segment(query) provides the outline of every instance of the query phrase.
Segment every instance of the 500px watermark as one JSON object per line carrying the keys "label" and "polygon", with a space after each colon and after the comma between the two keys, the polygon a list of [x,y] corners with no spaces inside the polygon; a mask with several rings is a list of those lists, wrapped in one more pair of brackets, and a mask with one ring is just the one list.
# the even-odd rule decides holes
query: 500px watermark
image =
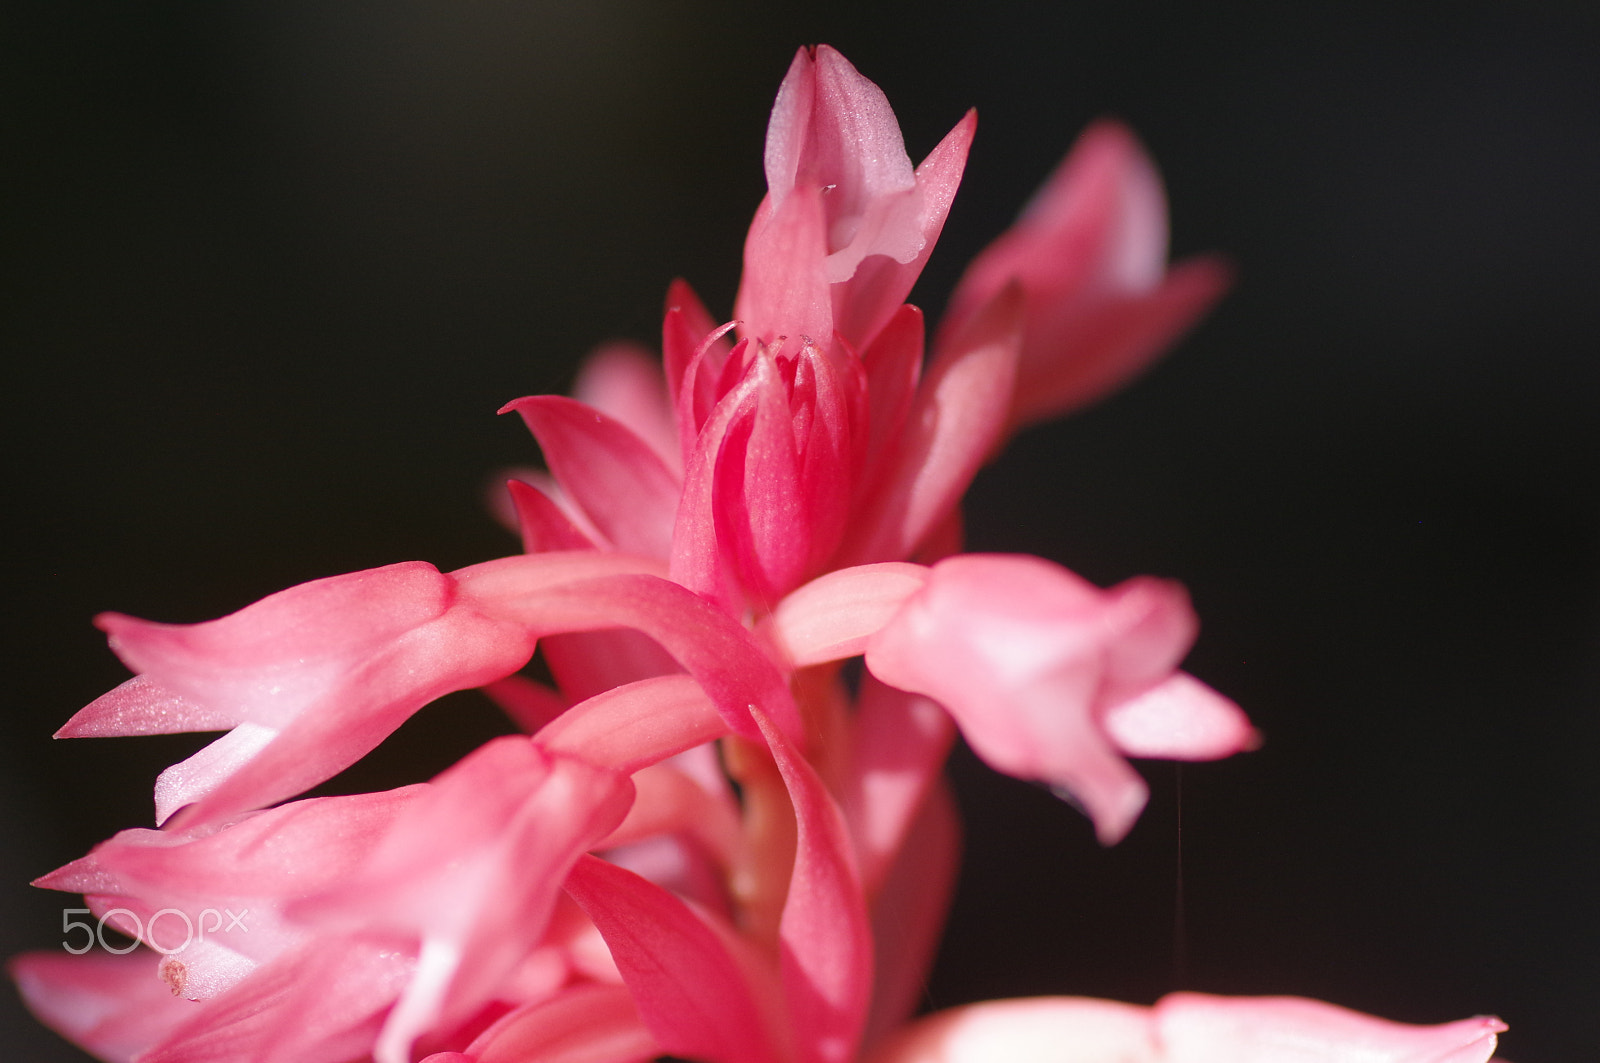
{"label": "500px watermark", "polygon": [[[63,950],[73,954],[84,954],[98,944],[102,950],[119,955],[131,952],[143,942],[167,957],[181,952],[197,941],[204,941],[208,933],[249,932],[245,921],[250,909],[241,909],[237,914],[229,909],[203,909],[195,920],[184,911],[172,908],[159,909],[144,923],[134,911],[123,908],[110,909],[93,922],[73,919],[75,915],[92,915],[92,910],[84,909],[63,909]],[[131,934],[134,940],[122,947],[115,947],[104,938],[107,921],[118,916],[124,917],[113,922],[113,930]],[[185,931],[182,943],[174,946],[157,943],[156,928],[164,919],[168,932],[164,937],[172,936],[180,922]],[[76,946],[70,937],[78,929],[85,931],[81,946]]]}

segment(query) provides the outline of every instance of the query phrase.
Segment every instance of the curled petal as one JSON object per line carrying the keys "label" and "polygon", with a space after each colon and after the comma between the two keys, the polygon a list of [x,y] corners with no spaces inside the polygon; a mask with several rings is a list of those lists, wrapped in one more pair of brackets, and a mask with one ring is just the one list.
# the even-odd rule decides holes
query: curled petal
{"label": "curled petal", "polygon": [[[935,698],[951,712],[973,749],[993,767],[1016,776],[1041,780],[1065,791],[1087,808],[1102,841],[1109,844],[1124,836],[1143,807],[1147,788],[1120,756],[1103,720],[1112,708],[1165,682],[1193,638],[1194,624],[1186,596],[1177,585],[1153,580],[1134,581],[1105,593],[1060,567],[1036,558],[964,554],[933,566],[928,581],[868,643],[866,662],[873,673],[891,685]],[[1218,708],[1198,699],[1167,712],[1167,721],[1185,721]],[[1164,710],[1155,702],[1126,714],[1127,733]],[[1141,740],[1147,748],[1161,744],[1147,734]],[[1184,739],[1173,737],[1168,747],[1184,747]]]}
{"label": "curled petal", "polygon": [[[518,669],[532,653],[534,640],[521,626],[486,617],[454,579],[419,561],[320,580],[285,590],[219,620],[189,625],[158,624],[110,613],[97,619],[120,657],[145,679],[140,712],[130,711],[125,697],[98,700],[67,723],[67,733],[114,733],[119,724],[141,734],[149,730],[153,702],[170,697],[194,708],[173,713],[181,726],[193,727],[231,720],[237,725],[230,734],[164,774],[157,787],[158,819],[166,821],[185,805],[184,824],[190,827],[278,801],[326,780],[367,753],[422,705],[448,692],[484,684]],[[564,572],[586,563],[551,554],[541,572]]]}

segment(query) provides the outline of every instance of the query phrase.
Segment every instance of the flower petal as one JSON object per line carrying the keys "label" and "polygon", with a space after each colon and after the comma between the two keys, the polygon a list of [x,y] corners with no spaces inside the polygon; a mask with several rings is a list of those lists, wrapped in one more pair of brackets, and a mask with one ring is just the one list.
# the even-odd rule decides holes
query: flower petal
{"label": "flower petal", "polygon": [[622,423],[578,401],[561,396],[539,394],[508,403],[500,412],[518,411],[538,441],[551,470],[564,489],[616,549],[645,556],[666,558],[670,548],[672,523],[681,487],[679,480],[652,447]]}
{"label": "flower petal", "polygon": [[775,1040],[749,983],[748,969],[729,951],[730,936],[718,933],[684,902],[640,876],[593,857],[583,857],[568,878],[567,889],[600,930],[618,964],[643,1021],[665,1053],[715,1063],[776,1063]]}
{"label": "flower petal", "polygon": [[956,504],[978,469],[999,442],[1010,402],[1021,339],[1021,294],[1016,288],[1004,289],[939,357],[921,384],[899,449],[886,464],[881,481],[867,486],[863,511],[854,526],[860,530],[843,544],[838,560],[843,565],[906,559]]}
{"label": "flower petal", "polygon": [[872,984],[872,936],[848,832],[839,810],[813,769],[778,728],[757,711],[756,715],[794,808],[797,834],[793,871],[780,922],[781,972],[792,1025],[802,1037],[803,1058],[818,1063],[844,1063],[854,1056],[864,1029]]}

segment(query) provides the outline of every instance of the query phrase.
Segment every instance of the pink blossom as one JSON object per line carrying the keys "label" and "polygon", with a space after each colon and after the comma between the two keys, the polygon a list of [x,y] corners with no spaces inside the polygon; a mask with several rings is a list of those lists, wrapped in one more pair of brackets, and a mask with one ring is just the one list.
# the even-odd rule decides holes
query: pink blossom
{"label": "pink blossom", "polygon": [[884,94],[833,48],[800,49],[779,91],[766,140],[765,167],[769,191],[752,223],[745,250],[745,272],[735,310],[743,335],[780,348],[784,337],[801,344],[830,345],[835,332],[854,350],[866,347],[903,302],[931,252],[953,199],[975,128],[975,114],[969,113],[915,170],[906,154],[897,121]]}
{"label": "pink blossom", "polygon": [[[604,347],[579,378],[578,397],[534,396],[514,401],[550,466],[510,486],[525,553],[443,573],[421,561],[314,581],[206,623],[171,626],[108,614],[99,621],[136,677],[79,712],[60,733],[67,737],[228,730],[156,783],[159,830],[127,830],[37,884],[86,894],[88,908],[151,947],[128,958],[23,956],[12,969],[39,1015],[107,1058],[152,1063],[220,1063],[634,1061],[670,1054],[716,1063],[831,1063],[1033,1058],[1180,1063],[1283,1058],[1474,1062],[1492,1053],[1498,1020],[1409,1028],[1308,1001],[1171,996],[1153,1008],[1062,998],[958,1008],[907,1027],[954,886],[960,830],[939,768],[958,731],[997,770],[1046,783],[1081,803],[1108,845],[1129,831],[1147,796],[1125,755],[1207,760],[1253,747],[1258,739],[1239,707],[1179,670],[1198,623],[1180,586],[1141,576],[1105,591],[1040,558],[961,554],[960,496],[1018,424],[1089,401],[1132,374],[1204,309],[1223,286],[1214,262],[1165,269],[1165,209],[1154,170],[1119,127],[1093,129],[1031,212],[968,271],[924,370],[924,319],[904,301],[943,227],[973,133],[970,114],[914,169],[884,94],[828,46],[797,53],[774,106],[765,153],[768,191],[751,227],[734,321],[719,325],[683,281],[669,289],[659,371],[633,346]],[[282,802],[351,765],[433,697],[482,685],[530,735],[496,738],[429,782],[383,793]],[[200,925],[218,907],[249,912],[249,935],[177,942],[172,918]],[[519,673],[538,648],[555,686]],[[849,684],[841,663],[858,656],[866,670]]]}
{"label": "pink blossom", "polygon": [[973,261],[952,297],[942,329],[954,332],[1007,283],[1020,283],[1026,301],[1026,337],[1009,421],[1013,427],[1060,415],[1101,398],[1143,371],[1174,339],[1192,326],[1217,300],[1229,284],[1230,269],[1215,255],[1192,258],[1167,271],[1167,209],[1159,175],[1129,130],[1114,121],[1101,121],[1088,129],[1018,222]]}

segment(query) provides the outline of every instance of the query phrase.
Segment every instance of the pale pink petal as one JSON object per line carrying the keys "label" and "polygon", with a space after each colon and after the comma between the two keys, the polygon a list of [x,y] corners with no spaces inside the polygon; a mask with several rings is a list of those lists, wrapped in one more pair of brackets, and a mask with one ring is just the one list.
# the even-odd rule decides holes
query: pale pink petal
{"label": "pale pink petal", "polygon": [[924,350],[924,324],[922,312],[910,304],[903,304],[861,355],[867,379],[869,438],[856,486],[872,481],[903,430],[920,379]]}
{"label": "pale pink petal", "polygon": [[1161,1057],[1151,1028],[1150,1009],[1132,1005],[1091,999],[1058,997],[991,1001],[935,1013],[912,1024],[869,1056],[869,1063],[1126,1063],[1178,1063]]}
{"label": "pale pink petal", "polygon": [[[976,111],[969,111],[915,170],[916,191],[882,198],[868,211],[850,249],[837,252],[827,261],[830,279],[849,281],[833,285],[833,311],[835,330],[856,345],[872,343],[908,297],[935,246],[957,189],[976,128]],[[898,249],[909,246],[918,248],[908,256]]]}
{"label": "pale pink petal", "polygon": [[1483,1063],[1494,1054],[1498,1033],[1507,1029],[1504,1023],[1487,1016],[1434,1026],[1420,1026],[1390,1022],[1317,1001],[1291,997],[1233,998],[1182,993],[1166,997],[1155,1006],[1153,1025],[1171,1063],[1342,1063],[1348,1059],[1374,1063]]}
{"label": "pale pink petal", "polygon": [[79,711],[55,734],[55,738],[106,737],[191,732],[229,729],[240,722],[240,715],[229,705],[202,705],[160,687],[150,676],[139,675],[120,685]]}
{"label": "pale pink petal", "polygon": [[638,875],[592,857],[584,857],[568,877],[567,890],[585,910],[605,938],[629,988],[643,1021],[665,1053],[715,1063],[767,1063],[781,1059],[761,1004],[749,983],[749,969],[730,952],[731,935],[719,932],[681,900]]}
{"label": "pale pink petal", "polygon": [[1212,760],[1259,747],[1260,737],[1238,705],[1187,674],[1179,672],[1138,696],[1107,709],[1101,723],[1119,750],[1128,756],[1184,760]]}
{"label": "pale pink petal", "polygon": [[[657,1057],[662,1051],[640,1021],[629,992],[621,986],[577,985],[551,998],[510,1012],[477,1037],[460,1058],[463,1063],[527,1063],[532,1060],[548,1063],[638,1063]],[[442,1054],[454,1063],[457,1054]]]}
{"label": "pale pink petal", "polygon": [[960,861],[960,825],[954,798],[943,780],[936,777],[903,836],[872,908],[875,977],[871,1009],[864,1038],[865,1052],[909,1019],[926,998],[928,980],[955,887]]}
{"label": "pale pink petal", "polygon": [[752,224],[745,251],[745,270],[735,308],[743,334],[771,343],[785,335],[826,343],[835,332],[857,349],[869,343],[904,301],[938,237],[959,180],[976,121],[970,113],[915,171],[907,157],[897,122],[884,94],[836,51],[824,45],[799,51],[779,91],[768,130],[765,165],[769,191]]}
{"label": "pale pink petal", "polygon": [[126,1063],[169,1035],[182,1022],[192,1016],[194,1004],[174,996],[157,974],[156,955],[143,949],[123,956],[95,952],[76,956],[55,950],[28,953],[12,958],[6,966],[25,1002],[40,1021],[109,1063]]}
{"label": "pale pink petal", "polygon": [[616,420],[649,445],[671,472],[680,473],[681,455],[673,405],[660,366],[650,353],[638,344],[623,341],[604,345],[591,354],[581,368],[573,389],[573,398]]}
{"label": "pale pink petal", "polygon": [[679,277],[669,285],[663,321],[663,361],[668,398],[676,406],[681,390],[685,372],[702,342],[716,327],[716,323],[688,283]]}
{"label": "pale pink petal", "polygon": [[834,335],[831,286],[825,264],[828,253],[827,218],[823,188],[812,183],[792,190],[780,201],[770,193],[756,211],[745,247],[743,276],[734,309],[741,336],[777,345],[785,337],[824,343]]}
{"label": "pale pink petal", "polygon": [[757,712],[756,716],[793,804],[797,831],[794,865],[780,923],[781,973],[792,1025],[801,1038],[802,1058],[817,1063],[844,1063],[854,1056],[864,1029],[872,984],[872,936],[849,835],[843,816],[812,767],[778,728]]}
{"label": "pale pink petal", "polygon": [[642,841],[656,835],[679,834],[693,841],[699,850],[710,856],[724,875],[741,852],[744,841],[737,803],[729,795],[710,793],[696,781],[669,764],[655,763],[631,774],[637,797],[626,818],[598,847],[606,849]]}
{"label": "pale pink petal", "polygon": [[841,547],[839,563],[850,564],[906,559],[957,503],[979,467],[999,442],[1010,403],[1021,337],[1021,299],[1018,290],[1007,288],[978,316],[922,381],[903,436],[880,481],[868,486],[862,512],[853,525],[859,530]]}
{"label": "pale pink petal", "polygon": [[130,926],[120,917],[110,921],[158,950],[166,957],[161,973],[174,994],[198,1001],[229,989],[259,965],[305,943],[311,931],[285,918],[285,905],[301,896],[336,887],[359,869],[404,809],[424,792],[419,786],[395,791],[300,801],[246,816],[224,828],[193,831],[124,830],[87,855],[35,881],[36,886],[86,894],[86,902],[98,915],[114,909],[132,913],[138,924]]}
{"label": "pale pink petal", "polygon": [[[410,563],[320,580],[283,591],[220,620],[190,625],[157,624],[108,613],[98,620],[121,658],[160,689],[202,707],[215,718],[225,713],[242,721],[232,734],[169,771],[157,788],[162,817],[189,803],[184,822],[188,826],[280,800],[327,779],[368,752],[419,707],[444,693],[482,684],[514,671],[531,656],[534,641],[519,625],[487,618],[450,577],[423,563]],[[601,568],[580,555],[552,555],[538,568],[544,575]]]}
{"label": "pale pink petal", "polygon": [[760,630],[793,667],[800,668],[864,653],[868,639],[887,623],[908,597],[926,585],[928,569],[904,562],[886,562],[833,571],[815,579],[787,595],[764,622]]}
{"label": "pale pink petal", "polygon": [[139,1057],[139,1063],[234,1063],[243,1058],[255,1063],[340,1063],[368,1057],[385,1013],[411,974],[412,960],[393,951],[356,947],[347,941],[325,940],[305,946],[264,966],[228,992],[199,1005],[189,1004],[189,1017],[148,1053]]}
{"label": "pale pink petal", "polygon": [[681,486],[678,478],[647,443],[621,423],[584,404],[562,396],[544,395],[521,398],[501,409],[518,411],[538,441],[552,473],[612,546],[624,552],[665,558],[669,551],[673,518]]}
{"label": "pale pink petal", "polygon": [[493,1000],[502,985],[542,939],[567,871],[578,856],[616,828],[632,800],[632,788],[625,777],[570,757],[547,754],[528,738],[508,735],[491,741],[434,780],[400,815],[369,858],[339,884],[291,908],[291,914],[326,932],[390,936],[420,942],[416,970],[384,1024],[375,1053],[381,1063],[404,1063],[411,1048],[429,1030],[454,1028]]}

